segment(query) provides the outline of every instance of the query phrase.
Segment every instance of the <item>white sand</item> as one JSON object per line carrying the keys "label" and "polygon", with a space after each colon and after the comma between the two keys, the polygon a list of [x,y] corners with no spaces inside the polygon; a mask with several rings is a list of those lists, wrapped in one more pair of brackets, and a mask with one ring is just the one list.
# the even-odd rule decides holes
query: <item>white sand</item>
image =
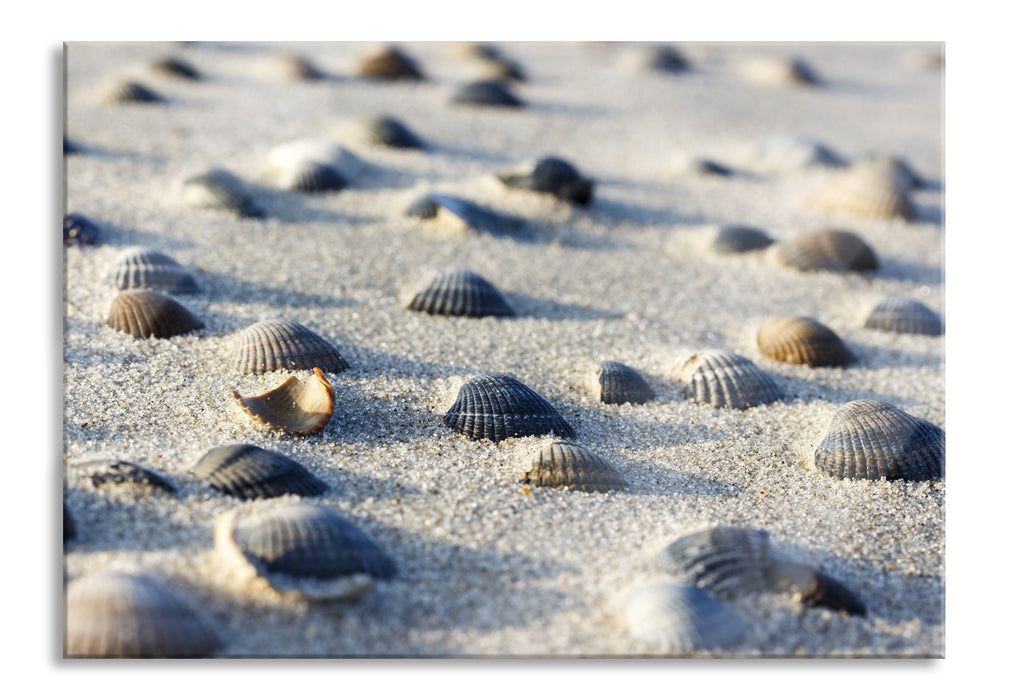
{"label": "white sand", "polygon": [[[668,579],[648,566],[654,552],[680,535],[717,524],[767,528],[775,542],[821,567],[861,596],[870,612],[864,619],[801,606],[786,595],[751,596],[734,602],[749,631],[732,656],[944,656],[945,644],[945,483],[839,482],[815,471],[810,455],[837,407],[855,398],[878,398],[945,428],[945,337],[896,336],[861,328],[867,311],[885,295],[911,296],[945,313],[944,192],[938,188],[913,194],[921,219],[912,223],[821,215],[803,206],[802,197],[832,174],[821,168],[723,178],[675,173],[675,156],[683,153],[746,169],[746,148],[773,134],[807,134],[850,159],[875,151],[901,156],[928,179],[943,182],[943,74],[907,60],[937,45],[679,45],[697,69],[678,76],[634,73],[626,45],[501,44],[531,77],[514,88],[529,108],[513,112],[451,106],[447,97],[470,71],[444,44],[404,44],[431,79],[419,84],[374,84],[352,77],[365,45],[71,45],[68,55],[68,135],[90,151],[66,158],[67,208],[99,221],[107,243],[65,252],[64,423],[67,502],[80,536],[66,547],[65,572],[70,579],[94,570],[142,571],[172,583],[212,621],[226,641],[225,656],[651,656],[663,651],[628,637],[621,610],[622,596],[648,581]],[[291,456],[333,487],[319,502],[332,506],[374,536],[401,570],[357,604],[323,606],[283,602],[234,589],[215,567],[212,534],[215,517],[238,504],[188,474],[206,449],[244,441]],[[376,112],[393,113],[433,146],[425,152],[398,152],[344,144],[373,167],[345,191],[318,196],[256,188],[269,217],[259,222],[184,206],[174,194],[180,179],[217,166],[256,182],[270,148],[291,139],[332,136],[347,119]],[[522,487],[516,477],[547,438],[521,438],[494,444],[466,440],[444,427],[441,418],[464,381],[485,371],[513,375],[545,396],[576,429],[579,441],[609,459],[632,485],[624,493],[588,494]],[[298,321],[333,341],[353,368],[330,378],[338,400],[333,419],[322,434],[304,439],[258,428],[234,406],[230,392],[261,393],[289,374],[242,375],[227,360],[229,336],[258,320],[279,316]],[[125,247],[155,247],[197,270],[204,293],[178,299],[207,323],[198,333],[166,340],[135,340],[103,322],[115,293],[104,277]],[[877,251],[882,267],[874,276],[804,273],[778,267],[762,254],[716,257],[698,244],[702,226],[720,222],[760,227],[777,239],[827,226],[855,231]],[[788,399],[742,412],[699,405],[682,397],[678,369],[692,352],[710,347],[738,352],[774,375]],[[508,320],[435,318],[405,310],[406,292],[452,266],[469,268],[493,281],[519,313]],[[767,317],[812,315],[835,330],[859,358],[852,367],[816,369],[767,361],[756,349],[756,330]],[[454,194],[530,219],[531,240],[444,233],[402,215],[412,198],[429,191]],[[500,186],[493,173],[549,153],[568,158],[597,182],[596,201],[585,210]],[[77,464],[110,456],[160,471],[180,488],[174,497],[97,491]],[[644,406],[602,406],[590,390],[590,375],[601,360],[618,360],[644,373],[658,397]],[[826,83],[812,89],[748,85],[735,70],[747,57],[763,53],[800,55]],[[256,67],[281,47],[297,51],[336,76],[324,83],[296,84],[270,79]],[[168,105],[110,106],[98,100],[104,82],[131,73],[170,97]],[[209,77],[191,84],[150,77],[143,66],[169,53],[187,59]]]}

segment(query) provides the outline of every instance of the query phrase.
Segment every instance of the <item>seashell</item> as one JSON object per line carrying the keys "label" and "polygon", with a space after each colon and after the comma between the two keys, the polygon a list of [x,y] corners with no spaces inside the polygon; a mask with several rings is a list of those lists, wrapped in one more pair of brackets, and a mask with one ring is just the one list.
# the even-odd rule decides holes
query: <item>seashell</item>
{"label": "seashell", "polygon": [[419,198],[412,203],[406,211],[406,215],[430,221],[434,220],[450,229],[468,231],[475,230],[498,236],[513,235],[525,226],[525,221],[520,218],[498,212],[489,208],[477,205],[469,201],[445,195],[431,194]]}
{"label": "seashell", "polygon": [[759,229],[739,226],[719,226],[713,235],[710,246],[712,251],[718,254],[738,254],[763,249],[773,244],[774,240],[763,231]]}
{"label": "seashell", "polygon": [[193,81],[198,81],[203,79],[203,77],[196,68],[187,62],[175,57],[167,57],[158,60],[151,64],[151,69],[155,72],[169,78],[175,78]]}
{"label": "seashell", "polygon": [[145,104],[162,103],[167,101],[163,96],[140,83],[127,80],[116,80],[108,85],[103,92],[102,99],[105,103],[116,104]]}
{"label": "seashell", "polygon": [[502,56],[491,56],[481,58],[478,63],[478,68],[481,80],[494,82],[517,81],[526,81],[526,76],[525,72],[519,64],[512,60],[507,59]]}
{"label": "seashell", "polygon": [[835,230],[827,230],[800,234],[779,242],[773,249],[776,260],[783,265],[805,271],[823,270],[836,272],[859,271],[870,271],[878,268],[878,261],[872,248],[856,235],[850,232]]}
{"label": "seashell", "polygon": [[292,81],[317,81],[326,78],[326,73],[322,71],[307,59],[299,55],[284,53],[278,53],[267,58],[265,66],[266,71],[278,79]]}
{"label": "seashell", "polygon": [[302,380],[292,377],[276,388],[258,396],[242,396],[236,391],[231,392],[234,398],[246,413],[261,423],[282,431],[303,436],[311,436],[322,431],[331,418],[335,402],[334,391],[320,368],[316,367],[312,376]]}
{"label": "seashell", "polygon": [[328,485],[311,474],[299,463],[281,454],[246,444],[232,444],[211,449],[201,457],[192,470],[194,476],[209,483],[216,490],[244,500],[273,498],[287,494],[306,496],[321,495],[329,490]]}
{"label": "seashell", "polygon": [[623,364],[612,361],[602,361],[597,373],[600,387],[600,401],[609,404],[617,404],[630,403],[639,404],[644,403],[654,398],[655,394],[647,382],[638,372]]}
{"label": "seashell", "polygon": [[833,477],[844,479],[876,479],[919,481],[938,479],[944,477],[945,443],[945,431],[932,423],[909,414],[889,404],[877,400],[861,399],[846,403],[835,413],[823,438],[814,451],[814,463],[819,470]]}
{"label": "seashell", "polygon": [[398,49],[393,47],[384,47],[362,58],[358,66],[358,75],[367,78],[385,80],[423,80],[424,76],[415,61]]}
{"label": "seashell", "polygon": [[796,171],[813,166],[838,167],[847,165],[847,161],[824,144],[805,136],[784,134],[771,137],[755,145],[749,157],[752,167],[765,172],[783,172]]}
{"label": "seashell", "polygon": [[715,408],[728,407],[742,409],[783,399],[783,394],[771,376],[745,357],[729,352],[718,350],[710,350],[695,354],[684,364],[683,373],[688,385],[684,394],[698,402],[709,404]]}
{"label": "seashell", "polygon": [[649,585],[639,589],[629,597],[624,606],[625,619],[630,635],[637,640],[660,646],[669,651],[683,653],[731,647],[739,643],[745,636],[746,630],[743,620],[731,607],[700,588],[667,583]]}
{"label": "seashell", "polygon": [[349,368],[348,364],[333,345],[301,324],[281,319],[271,319],[254,323],[236,336],[229,357],[243,373],[260,373],[278,370],[312,369],[316,367],[331,373],[338,373]]}
{"label": "seashell", "polygon": [[688,157],[684,158],[679,158],[675,164],[675,170],[682,175],[689,175],[693,176],[710,175],[724,177],[733,175],[733,170],[728,167],[707,159],[694,157]]}
{"label": "seashell", "polygon": [[163,294],[149,290],[128,290],[122,292],[112,301],[107,322],[110,327],[138,338],[167,338],[204,328],[203,322],[175,300]]}
{"label": "seashell", "polygon": [[370,145],[375,145],[405,149],[423,149],[425,143],[401,122],[389,116],[383,115],[361,118],[351,128],[351,136]]}
{"label": "seashell", "polygon": [[207,621],[166,586],[150,577],[102,572],[86,575],[71,582],[66,588],[66,615],[65,654],[70,657],[134,658],[193,658],[210,656],[222,646],[220,638]]}
{"label": "seashell", "polygon": [[927,335],[935,336],[944,334],[944,324],[941,316],[920,302],[912,299],[891,296],[883,299],[871,311],[864,324],[866,328],[888,331],[898,333]]}
{"label": "seashell", "polygon": [[396,573],[396,565],[371,538],[330,507],[296,502],[283,504],[263,513],[240,515],[238,510],[229,511],[218,518],[215,530],[215,552],[219,559],[234,570],[240,579],[262,581],[275,591],[313,600],[351,600],[372,589],[375,579],[392,578]]}
{"label": "seashell", "polygon": [[414,296],[407,308],[411,310],[430,314],[472,317],[478,318],[489,316],[505,317],[514,316],[515,312],[497,289],[484,278],[468,270],[457,269],[438,276],[422,291]]}
{"label": "seashell", "polygon": [[604,492],[627,487],[628,483],[624,480],[610,462],[584,447],[568,442],[555,442],[542,448],[533,462],[533,470],[523,472],[519,482],[542,487],[555,487],[587,492]]}
{"label": "seashell", "polygon": [[324,139],[304,139],[281,144],[271,149],[266,158],[265,177],[278,187],[291,190],[310,191],[336,190],[344,187],[348,179],[353,179],[361,175],[366,166],[352,152]]}
{"label": "seashell", "polygon": [[510,437],[519,437],[552,433],[558,437],[575,439],[575,431],[543,397],[521,382],[509,376],[494,374],[483,374],[467,381],[460,389],[456,401],[444,416],[445,426],[472,439],[487,439],[497,442]]}
{"label": "seashell", "polygon": [[758,331],[757,344],[762,355],[776,361],[814,366],[843,366],[852,362],[855,358],[836,334],[831,329],[811,317],[776,316],[766,321]]}
{"label": "seashell", "polygon": [[501,182],[510,187],[552,194],[559,199],[580,205],[588,205],[592,200],[594,181],[582,177],[575,167],[565,160],[552,156],[539,159],[533,167],[510,173],[502,173],[497,176]]}
{"label": "seashell", "polygon": [[486,59],[499,58],[501,55],[500,49],[494,45],[481,42],[454,42],[450,48],[451,54],[458,58],[469,59]]}
{"label": "seashell", "polygon": [[196,281],[189,271],[168,255],[152,249],[136,248],[125,252],[114,265],[111,275],[113,285],[119,289],[151,289],[171,294],[180,294],[195,293],[200,291]]}
{"label": "seashell", "polygon": [[891,155],[870,153],[856,161],[853,167],[860,167],[879,168],[884,170],[898,187],[906,191],[925,188],[929,187],[929,182],[912,168],[905,159]]}
{"label": "seashell", "polygon": [[101,234],[96,224],[86,217],[78,213],[70,213],[63,217],[63,245],[96,245],[101,242]]}
{"label": "seashell", "polygon": [[642,47],[635,57],[639,70],[669,73],[680,73],[690,70],[690,65],[682,53],[670,46],[649,46]]}
{"label": "seashell", "polygon": [[487,80],[479,80],[462,85],[450,98],[450,103],[474,106],[505,107],[510,108],[521,108],[525,106],[523,102],[513,95],[505,85],[499,81]]}
{"label": "seashell", "polygon": [[237,177],[224,169],[214,169],[203,174],[190,178],[183,182],[182,193],[184,200],[190,205],[195,207],[227,210],[241,217],[260,218],[265,215],[251,197],[245,184]]}
{"label": "seashell", "polygon": [[771,56],[762,56],[749,59],[741,67],[742,76],[749,82],[756,84],[774,86],[807,86],[818,85],[820,81],[807,64],[798,58]]}
{"label": "seashell", "polygon": [[808,606],[823,606],[857,615],[866,615],[865,607],[858,597],[837,580],[810,566],[778,556],[770,547],[770,534],[764,530],[721,526],[704,530],[679,538],[661,551],[658,563],[662,569],[701,589],[729,598],[754,593],[792,592],[798,594],[802,603]]}
{"label": "seashell", "polygon": [[74,522],[65,502],[63,504],[63,522],[62,526],[63,540],[64,544],[76,537],[76,531]]}
{"label": "seashell", "polygon": [[911,222],[916,216],[909,196],[906,176],[884,163],[876,162],[864,162],[852,166],[838,175],[832,182],[823,189],[813,193],[806,201],[807,206],[817,211],[832,214],[836,213],[871,218],[900,218]]}
{"label": "seashell", "polygon": [[144,490],[151,490],[155,489],[171,493],[176,491],[175,486],[165,478],[156,472],[125,461],[110,459],[101,459],[84,463],[80,466],[89,467],[89,476],[94,488],[102,489],[111,486],[127,485]]}

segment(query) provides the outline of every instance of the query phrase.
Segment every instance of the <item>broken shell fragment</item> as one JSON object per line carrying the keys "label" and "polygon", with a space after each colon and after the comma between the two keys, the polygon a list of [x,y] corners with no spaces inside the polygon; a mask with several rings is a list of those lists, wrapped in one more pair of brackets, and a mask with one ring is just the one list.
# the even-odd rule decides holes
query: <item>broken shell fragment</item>
{"label": "broken shell fragment", "polygon": [[185,202],[193,207],[226,210],[241,217],[260,218],[265,214],[253,200],[244,182],[238,177],[223,169],[214,169],[205,173],[185,180],[182,185],[182,196]]}
{"label": "broken shell fragment", "polygon": [[413,297],[407,308],[411,310],[437,315],[463,316],[477,318],[489,316],[504,317],[514,316],[515,312],[498,290],[484,278],[468,270],[451,270],[437,277],[423,290]]}
{"label": "broken shell fragment", "polygon": [[138,338],[167,338],[204,328],[203,322],[178,302],[167,295],[149,290],[127,290],[122,292],[113,300],[108,316],[107,322],[110,327]]}
{"label": "broken shell fragment", "polygon": [[642,404],[654,398],[655,394],[644,378],[637,372],[626,365],[612,361],[602,361],[597,372],[600,391],[600,402],[610,404],[620,404],[627,403]]}
{"label": "broken shell fragment", "polygon": [[199,287],[191,273],[170,256],[155,250],[143,248],[136,248],[126,251],[116,262],[110,275],[113,285],[121,290],[134,289],[150,289],[170,294],[186,294],[199,292]]}
{"label": "broken shell fragment", "polygon": [[497,374],[485,374],[470,379],[460,389],[456,401],[444,416],[444,422],[447,427],[472,439],[488,439],[496,442],[512,437],[553,434],[562,438],[575,438],[575,431],[560,414],[543,397],[521,382],[509,376]]}
{"label": "broken shell fragment", "polygon": [[192,470],[194,476],[205,481],[217,490],[244,500],[273,498],[288,494],[303,496],[321,495],[330,489],[328,485],[314,476],[299,463],[281,454],[246,444],[234,444],[211,449],[201,457]]}
{"label": "broken shell fragment", "polygon": [[527,168],[512,172],[499,174],[498,179],[508,187],[524,189],[551,194],[564,201],[583,206],[591,203],[594,184],[592,180],[583,177],[571,163],[557,157],[549,156],[539,159],[532,168]]}
{"label": "broken shell fragment", "polygon": [[855,234],[845,231],[828,230],[800,234],[779,242],[771,249],[779,264],[803,271],[813,271],[820,270],[837,272],[858,271],[871,271],[878,268],[878,262],[875,254],[871,247]]}
{"label": "broken shell fragment", "polygon": [[425,77],[415,61],[400,50],[394,47],[384,47],[363,57],[359,63],[357,71],[359,75],[366,78],[382,80],[421,80]]}
{"label": "broken shell fragment", "polygon": [[944,325],[942,317],[937,313],[920,302],[912,299],[899,297],[887,297],[878,303],[869,314],[864,325],[867,328],[905,334],[915,334],[935,336],[944,334]]}
{"label": "broken shell fragment", "polygon": [[806,203],[811,209],[830,214],[834,213],[869,218],[898,218],[911,221],[915,218],[914,208],[909,195],[909,182],[903,173],[881,161],[866,161],[852,166],[838,174],[827,186],[809,196]]}
{"label": "broken shell fragment", "polygon": [[833,477],[843,479],[895,480],[920,481],[939,479],[944,476],[945,450],[945,431],[929,421],[913,416],[892,405],[877,400],[861,399],[844,404],[834,415],[823,438],[814,451],[814,463],[819,470]]}
{"label": "broken shell fragment", "polygon": [[647,585],[634,592],[625,602],[624,615],[629,633],[634,638],[675,653],[688,653],[697,651],[732,647],[744,638],[746,631],[742,618],[727,604],[699,588],[668,583]]}
{"label": "broken shell fragment", "polygon": [[244,412],[259,422],[276,429],[296,435],[307,436],[315,435],[323,430],[332,416],[335,400],[333,389],[320,369],[316,367],[313,375],[303,380],[292,376],[278,387],[258,396],[242,396],[236,391],[232,392],[233,397]]}
{"label": "broken shell fragment", "polygon": [[255,323],[239,333],[233,343],[230,358],[240,371],[247,373],[260,373],[278,370],[312,369],[318,367],[328,373],[340,373],[350,366],[333,345],[303,325],[282,319],[270,319]]}
{"label": "broken shell fragment", "polygon": [[687,384],[685,395],[701,403],[706,403],[716,408],[729,407],[742,410],[761,404],[773,402],[785,398],[772,377],[748,359],[737,354],[720,350],[710,350],[695,354],[684,365],[682,374]]}
{"label": "broken shell fragment", "polygon": [[70,213],[63,217],[63,242],[64,246],[75,245],[97,245],[101,240],[101,235],[96,224],[86,217],[77,213]]}
{"label": "broken shell fragment", "polygon": [[520,108],[525,106],[502,82],[490,80],[480,80],[468,83],[457,89],[450,99],[450,103],[482,107],[495,107]]}
{"label": "broken shell fragment", "polygon": [[87,462],[79,466],[88,467],[89,477],[93,486],[99,489],[104,489],[109,487],[128,486],[144,491],[158,490],[173,494],[176,490],[174,485],[164,477],[158,473],[129,462],[112,459],[102,459]]}
{"label": "broken shell fragment", "polygon": [[824,366],[844,366],[853,361],[854,357],[834,331],[813,318],[805,317],[777,316],[766,321],[758,331],[757,344],[761,354],[773,360],[795,364],[804,364],[815,367]]}
{"label": "broken shell fragment", "polygon": [[625,488],[628,484],[609,461],[586,448],[569,442],[560,441],[543,447],[533,461],[532,469],[521,474],[520,482],[540,487],[555,487],[587,492],[602,492]]}
{"label": "broken shell fragment", "polygon": [[210,656],[222,646],[222,641],[208,622],[164,584],[145,576],[101,572],[89,574],[71,581],[66,590],[66,613],[65,654],[70,657],[128,658],[193,658]]}

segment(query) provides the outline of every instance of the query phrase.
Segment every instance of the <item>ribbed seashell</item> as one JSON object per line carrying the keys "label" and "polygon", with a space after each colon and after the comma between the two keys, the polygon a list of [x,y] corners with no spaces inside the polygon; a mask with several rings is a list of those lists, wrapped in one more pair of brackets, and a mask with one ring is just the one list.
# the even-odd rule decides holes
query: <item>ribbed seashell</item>
{"label": "ribbed seashell", "polygon": [[852,167],[869,167],[880,168],[888,172],[890,177],[897,186],[907,191],[924,188],[929,185],[928,181],[914,170],[905,159],[893,155],[874,153],[869,153],[856,161]]}
{"label": "ribbed seashell", "polygon": [[222,647],[222,640],[207,621],[165,585],[149,577],[103,572],[89,574],[70,582],[66,590],[66,615],[65,654],[70,657],[132,658],[193,658],[209,656]]}
{"label": "ribbed seashell", "polygon": [[514,316],[515,312],[498,290],[484,278],[468,270],[459,269],[450,271],[437,277],[423,290],[413,297],[407,308],[411,310],[437,315],[463,316],[476,318],[490,316],[505,317]]}
{"label": "ribbed seashell", "polygon": [[165,98],[157,92],[138,82],[127,80],[116,80],[106,87],[102,96],[103,101],[113,104],[148,104],[166,102]]}
{"label": "ribbed seashell", "polygon": [[242,217],[259,218],[265,214],[253,200],[244,182],[238,177],[223,169],[214,169],[203,174],[187,179],[182,186],[182,196],[190,206],[225,210]]}
{"label": "ribbed seashell", "polygon": [[563,417],[541,396],[529,387],[512,377],[498,374],[484,374],[468,380],[460,389],[456,401],[444,416],[445,426],[472,439],[488,439],[495,442],[511,437],[553,434],[557,437],[575,439],[575,432]]}
{"label": "ribbed seashell", "polygon": [[464,84],[455,91],[449,101],[453,103],[474,106],[520,108],[526,105],[519,99],[500,81],[486,80],[480,80]]}
{"label": "ribbed seashell", "polygon": [[76,530],[74,522],[65,502],[63,504],[63,521],[62,525],[63,541],[64,544],[76,537]]}
{"label": "ribbed seashell", "polygon": [[704,650],[731,648],[745,638],[746,630],[743,620],[731,607],[714,596],[696,587],[661,582],[640,588],[627,599],[624,609],[625,620],[630,634],[635,639],[661,647],[666,651],[677,653],[689,653]]}
{"label": "ribbed seashell", "polygon": [[425,147],[423,141],[400,121],[386,115],[378,115],[359,119],[352,125],[351,132],[352,136],[367,144],[404,149],[421,149]]}
{"label": "ribbed seashell", "polygon": [[751,166],[766,172],[784,172],[795,171],[814,166],[838,167],[847,165],[847,161],[824,144],[805,136],[785,134],[771,137],[755,144],[749,158]]}
{"label": "ribbed seashell", "polygon": [[814,463],[820,471],[837,478],[878,480],[876,479],[919,481],[938,479],[944,477],[945,451],[945,431],[928,421],[911,415],[892,405],[877,400],[861,399],[846,403],[835,413],[824,437],[814,450]]}
{"label": "ribbed seashell", "polygon": [[151,289],[171,294],[198,293],[199,288],[195,279],[189,271],[168,255],[152,249],[136,248],[125,252],[114,265],[111,275],[113,285],[119,289]]}
{"label": "ribbed seashell", "polygon": [[711,250],[718,254],[738,254],[766,248],[774,243],[774,239],[760,229],[740,226],[720,226],[713,235],[710,246]]}
{"label": "ribbed seashell", "polygon": [[694,586],[728,598],[754,593],[792,592],[798,594],[802,603],[808,606],[823,606],[857,615],[865,615],[865,607],[858,597],[837,580],[808,565],[776,555],[770,547],[770,534],[764,530],[723,526],[703,530],[677,539],[660,552],[657,562],[661,568]]}
{"label": "ribbed seashell", "polygon": [[772,377],[748,359],[735,353],[718,350],[710,350],[695,354],[684,364],[683,373],[687,383],[686,395],[701,403],[706,403],[716,408],[727,407],[745,409],[761,404],[773,402],[785,398]]}
{"label": "ribbed seashell", "polygon": [[127,290],[120,293],[112,302],[107,321],[108,325],[118,331],[124,332],[138,338],[167,338],[204,328],[203,322],[178,302],[170,297],[150,290]]}
{"label": "ribbed seashell", "polygon": [[640,374],[626,365],[612,361],[602,361],[597,372],[600,389],[600,402],[608,404],[618,404],[629,403],[640,404],[648,401],[655,397],[655,393]]}
{"label": "ribbed seashell", "polygon": [[303,325],[283,319],[267,319],[253,324],[238,334],[233,343],[230,358],[243,373],[259,373],[278,370],[312,369],[318,367],[328,373],[338,373],[347,369],[349,365],[333,345]]}
{"label": "ribbed seashell", "polygon": [[815,319],[806,317],[778,316],[770,319],[763,324],[757,333],[757,344],[760,351],[764,356],[777,361],[795,364],[806,364],[814,367],[825,366],[843,366],[852,362],[855,358],[835,332]]}
{"label": "ribbed seashell", "polygon": [[808,65],[800,59],[789,57],[761,56],[748,59],[741,67],[741,71],[744,78],[751,83],[774,86],[812,86],[820,82]]}
{"label": "ribbed seashell", "polygon": [[396,574],[396,566],[373,539],[329,507],[304,503],[286,503],[261,513],[240,516],[238,509],[220,515],[215,528],[215,553],[222,562],[233,569],[239,579],[259,579],[280,593],[289,593],[311,600],[351,600],[372,589],[375,579],[390,578]]}
{"label": "ribbed seashell", "polygon": [[79,466],[87,467],[89,478],[95,488],[103,489],[112,486],[129,486],[146,491],[155,489],[174,494],[176,487],[164,477],[156,472],[125,461],[111,459],[91,460]]}
{"label": "ribbed seashell", "polygon": [[167,77],[193,81],[197,81],[202,80],[202,76],[197,69],[187,62],[175,57],[167,57],[151,63],[151,68],[154,72]]}
{"label": "ribbed seashell", "polygon": [[846,231],[826,230],[795,235],[776,244],[773,249],[775,257],[780,264],[804,271],[820,270],[837,272],[860,271],[871,271],[878,268],[878,260],[872,248],[855,234]]}
{"label": "ribbed seashell", "polygon": [[101,235],[96,224],[86,217],[78,213],[68,213],[63,220],[63,245],[97,245],[101,240]]}
{"label": "ribbed seashell", "polygon": [[866,328],[888,331],[898,333],[936,336],[944,334],[944,325],[942,317],[937,313],[920,302],[912,299],[899,297],[887,297],[880,301],[869,314],[864,324]]}
{"label": "ribbed seashell", "polygon": [[498,179],[508,187],[523,189],[552,194],[559,199],[580,205],[588,205],[592,199],[594,184],[592,180],[583,177],[571,163],[556,157],[550,156],[539,159],[531,169],[527,168],[513,172],[499,174]]}
{"label": "ribbed seashell", "polygon": [[421,80],[425,77],[415,61],[400,50],[393,47],[384,47],[362,58],[358,66],[358,74],[363,77],[384,80]]}
{"label": "ribbed seashell", "polygon": [[870,218],[898,218],[910,221],[915,218],[915,211],[909,195],[906,177],[886,164],[878,162],[864,162],[852,166],[839,174],[824,188],[810,195],[806,202],[807,206],[817,211],[831,214],[835,213]]}
{"label": "ribbed seashell", "polygon": [[521,218],[501,213],[459,198],[440,194],[431,194],[420,197],[411,204],[406,211],[406,215],[427,220],[444,220],[447,227],[466,231],[471,230],[481,231],[498,236],[511,235],[524,227],[525,221]]}
{"label": "ribbed seashell", "polygon": [[353,180],[363,172],[365,167],[361,160],[348,150],[326,139],[303,139],[278,145],[270,150],[266,157],[265,177],[279,188],[306,191],[336,190],[345,186],[348,180]]}
{"label": "ribbed seashell", "polygon": [[320,369],[316,367],[312,376],[302,380],[296,377],[291,377],[278,387],[258,396],[242,396],[236,391],[232,392],[233,397],[242,409],[254,419],[273,428],[296,435],[311,436],[322,431],[331,419],[336,397],[331,386]]}
{"label": "ribbed seashell", "polygon": [[302,56],[286,53],[278,53],[266,58],[265,68],[270,74],[281,80],[296,81],[317,81],[326,78],[326,74],[307,59]]}
{"label": "ribbed seashell", "polygon": [[287,494],[306,496],[320,495],[329,490],[328,485],[314,476],[299,463],[279,453],[246,444],[232,444],[211,449],[200,458],[192,470],[193,475],[206,482],[219,491],[245,500],[274,498]]}
{"label": "ribbed seashell", "polygon": [[572,443],[560,441],[543,447],[533,461],[531,470],[522,473],[520,482],[531,484],[538,487],[555,487],[587,492],[602,492],[625,488],[628,484],[609,461],[586,448]]}

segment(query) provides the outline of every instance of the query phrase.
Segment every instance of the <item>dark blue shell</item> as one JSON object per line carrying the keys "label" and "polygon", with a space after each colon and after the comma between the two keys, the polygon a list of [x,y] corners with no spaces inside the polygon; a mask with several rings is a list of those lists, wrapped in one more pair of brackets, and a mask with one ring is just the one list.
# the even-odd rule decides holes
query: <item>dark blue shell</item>
{"label": "dark blue shell", "polygon": [[276,497],[287,494],[306,496],[320,495],[329,490],[328,485],[315,477],[297,462],[281,454],[246,444],[236,444],[213,448],[204,455],[193,468],[193,474],[211,485],[215,489],[244,500]]}
{"label": "dark blue shell", "polygon": [[575,438],[575,431],[567,422],[543,397],[521,382],[511,377],[497,374],[484,374],[469,380],[461,388],[455,403],[444,416],[444,425],[472,439],[488,439],[496,442],[511,437],[552,434],[564,438]]}

